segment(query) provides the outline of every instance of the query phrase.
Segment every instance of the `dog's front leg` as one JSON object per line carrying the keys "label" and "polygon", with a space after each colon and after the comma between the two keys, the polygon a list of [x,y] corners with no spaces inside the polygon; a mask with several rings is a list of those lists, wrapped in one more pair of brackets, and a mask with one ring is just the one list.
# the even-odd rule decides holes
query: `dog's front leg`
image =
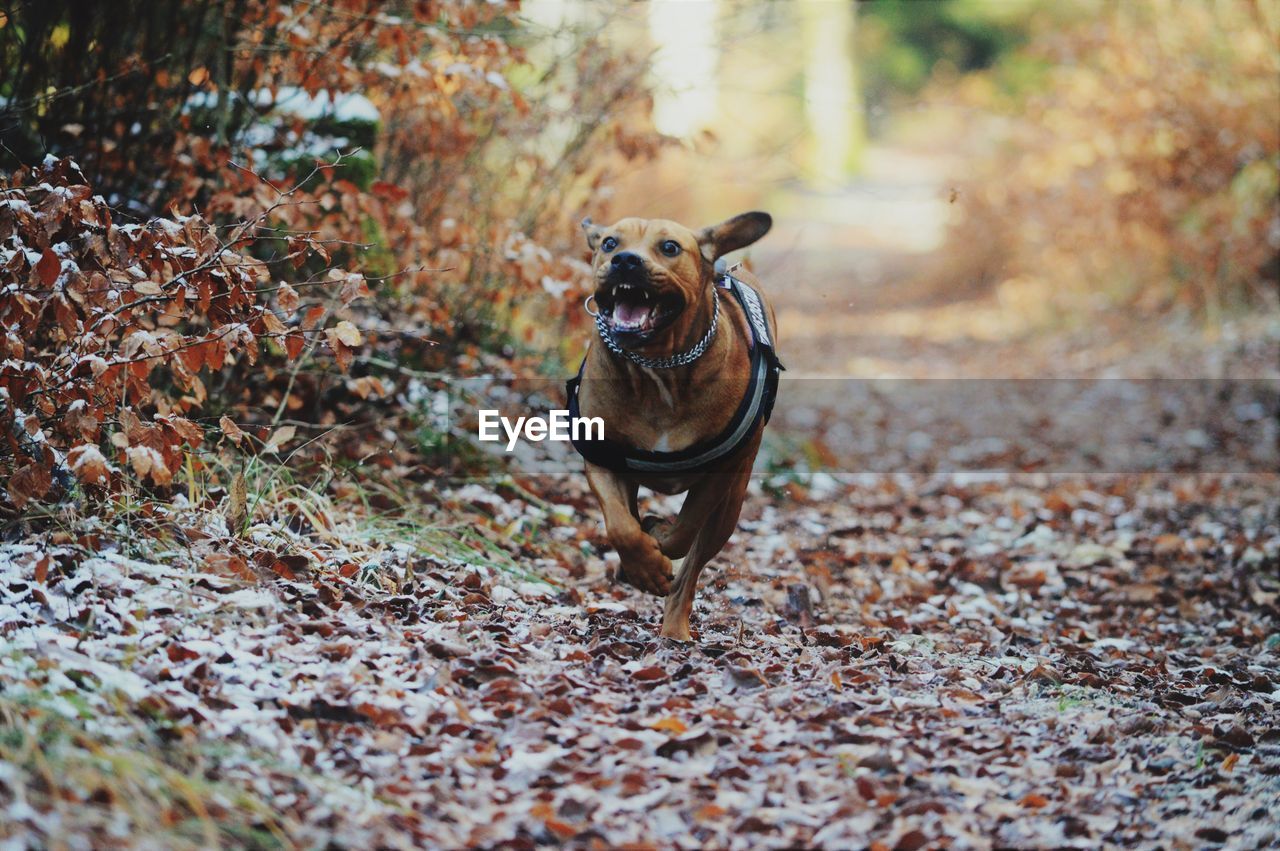
{"label": "dog's front leg", "polygon": [[660,635],[680,641],[690,641],[690,622],[699,576],[705,565],[721,551],[735,531],[751,475],[752,464],[759,445],[761,432],[757,431],[755,438],[735,468],[710,475],[689,496],[703,496],[712,506],[704,512],[705,502],[698,503],[698,514],[686,515],[683,507],[675,526],[679,528],[697,528],[692,543],[666,600]]}
{"label": "dog's front leg", "polygon": [[588,463],[586,467],[588,482],[602,509],[608,536],[620,559],[619,578],[640,589],[663,597],[669,592],[673,576],[672,564],[659,548],[657,542],[642,529],[635,510],[636,485],[608,469]]}
{"label": "dog's front leg", "polygon": [[656,540],[662,552],[671,559],[681,559],[686,557],[695,538],[705,525],[707,518],[724,499],[728,483],[726,475],[714,474],[702,478],[689,490],[675,520],[649,515],[643,519],[642,528]]}

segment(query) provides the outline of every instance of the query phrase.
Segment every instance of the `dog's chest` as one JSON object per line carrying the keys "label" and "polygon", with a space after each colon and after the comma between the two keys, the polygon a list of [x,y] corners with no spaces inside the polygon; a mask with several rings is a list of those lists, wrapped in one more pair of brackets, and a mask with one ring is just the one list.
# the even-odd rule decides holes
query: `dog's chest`
{"label": "dog's chest", "polygon": [[[676,379],[669,371],[665,372],[645,367],[639,367],[639,372],[650,382],[655,389],[657,402],[663,407],[673,412],[677,410],[676,394],[682,389],[677,386]],[[655,445],[653,449],[666,450],[672,448],[668,445],[660,446]],[[665,431],[660,439],[665,441],[668,436]]]}
{"label": "dog's chest", "polygon": [[733,390],[728,379],[695,379],[665,370],[637,368],[629,378],[598,381],[585,380],[582,413],[587,416],[599,416],[604,420],[606,437],[641,450],[660,452],[675,452],[686,448],[716,433],[726,425],[735,408],[735,400],[727,398]]}

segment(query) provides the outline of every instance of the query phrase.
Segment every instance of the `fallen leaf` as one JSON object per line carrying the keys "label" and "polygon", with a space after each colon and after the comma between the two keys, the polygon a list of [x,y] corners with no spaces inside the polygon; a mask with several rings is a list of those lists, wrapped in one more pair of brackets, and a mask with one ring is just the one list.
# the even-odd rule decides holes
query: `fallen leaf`
{"label": "fallen leaf", "polygon": [[687,731],[686,725],[677,718],[673,716],[669,716],[661,719],[652,725],[652,729],[670,732],[678,735]]}
{"label": "fallen leaf", "polygon": [[227,525],[233,534],[238,534],[243,529],[247,515],[247,487],[244,475],[238,472],[233,478],[230,486],[225,514]]}
{"label": "fallen leaf", "polygon": [[637,670],[631,674],[631,679],[642,682],[655,682],[661,680],[666,679],[667,673],[663,668],[656,666],[650,666]]}

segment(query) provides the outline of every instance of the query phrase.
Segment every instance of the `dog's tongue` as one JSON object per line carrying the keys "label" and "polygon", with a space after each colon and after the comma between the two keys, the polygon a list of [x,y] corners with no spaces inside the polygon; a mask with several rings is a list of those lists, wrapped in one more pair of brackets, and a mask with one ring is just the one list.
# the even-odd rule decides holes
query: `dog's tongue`
{"label": "dog's tongue", "polygon": [[648,319],[652,309],[651,305],[643,302],[631,303],[619,301],[614,307],[613,316],[615,325],[628,328],[637,328],[643,326]]}

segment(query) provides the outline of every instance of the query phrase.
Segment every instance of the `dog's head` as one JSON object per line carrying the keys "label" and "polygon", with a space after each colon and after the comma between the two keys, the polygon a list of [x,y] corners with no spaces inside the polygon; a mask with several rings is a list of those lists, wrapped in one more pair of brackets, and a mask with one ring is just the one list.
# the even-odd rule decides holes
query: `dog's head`
{"label": "dog's head", "polygon": [[632,349],[654,349],[679,344],[687,335],[687,326],[697,319],[697,308],[708,296],[714,281],[714,261],[725,254],[753,243],[769,232],[772,218],[764,212],[748,212],[696,232],[670,220],[627,218],[605,228],[585,219],[582,225],[593,254],[593,267],[596,281],[595,302],[618,343]]}

